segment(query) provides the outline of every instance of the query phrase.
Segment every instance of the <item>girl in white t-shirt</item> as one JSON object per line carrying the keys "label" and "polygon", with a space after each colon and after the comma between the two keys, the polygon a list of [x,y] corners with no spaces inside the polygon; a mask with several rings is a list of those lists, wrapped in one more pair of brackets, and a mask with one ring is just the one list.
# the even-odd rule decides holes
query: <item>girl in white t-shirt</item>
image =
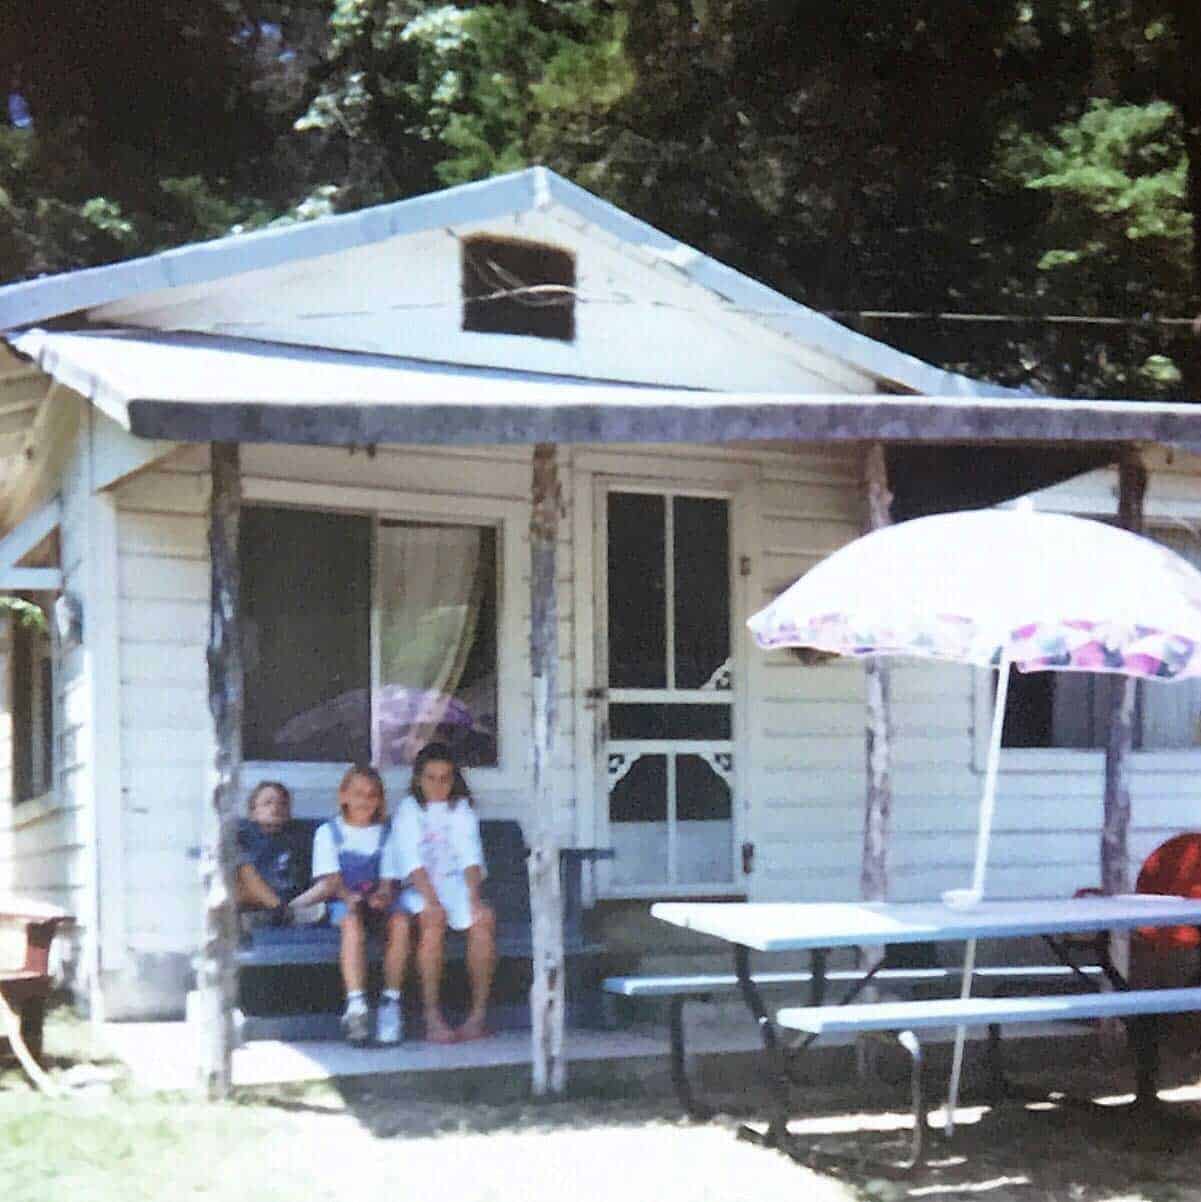
{"label": "girl in white t-shirt", "polygon": [[[421,865],[408,876],[402,900],[407,910],[418,917],[417,965],[421,984],[427,1039],[439,1043],[479,1039],[488,1035],[486,1012],[495,964],[495,919],[491,907],[481,899],[481,885],[485,875],[478,823],[470,793],[448,745],[431,742],[418,753],[414,765],[410,794],[400,802],[394,835],[400,860],[415,858]],[[444,940],[447,927],[466,933],[466,966],[471,997],[468,1018],[457,1031],[451,1031],[440,1010],[440,988],[444,964]]]}
{"label": "girl in white t-shirt", "polygon": [[317,883],[305,897],[329,899],[330,918],[341,928],[340,965],[347,996],[342,1025],[348,1042],[364,1044],[370,1036],[370,1017],[366,997],[368,969],[367,942],[370,933],[382,932],[385,942],[383,967],[384,987],[377,1014],[376,1041],[392,1045],[403,1038],[401,996],[409,943],[409,919],[398,895],[398,883],[411,873],[416,862],[400,859],[386,811],[383,782],[377,770],[369,765],[355,765],[345,773],[338,791],[339,814],[318,828],[313,843],[312,870]]}

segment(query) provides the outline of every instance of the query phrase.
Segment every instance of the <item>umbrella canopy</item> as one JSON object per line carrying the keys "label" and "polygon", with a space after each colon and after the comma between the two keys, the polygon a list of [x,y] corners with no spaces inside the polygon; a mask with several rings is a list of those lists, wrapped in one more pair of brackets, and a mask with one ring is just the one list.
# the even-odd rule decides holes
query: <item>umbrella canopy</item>
{"label": "umbrella canopy", "polygon": [[1169,679],[1201,675],[1201,572],[1166,547],[1104,523],[1062,515],[1022,511],[985,510],[929,516],[876,531],[845,546],[821,562],[747,623],[761,647],[806,646],[846,656],[904,655],[997,667],[1005,657],[1023,670],[1084,670]]}

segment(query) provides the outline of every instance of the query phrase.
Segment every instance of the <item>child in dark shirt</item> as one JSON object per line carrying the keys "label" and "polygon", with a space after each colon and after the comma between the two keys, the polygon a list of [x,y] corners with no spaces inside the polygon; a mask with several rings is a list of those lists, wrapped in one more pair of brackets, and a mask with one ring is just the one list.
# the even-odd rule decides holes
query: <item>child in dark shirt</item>
{"label": "child in dark shirt", "polygon": [[324,914],[324,907],[311,904],[306,896],[310,877],[311,848],[309,832],[291,817],[291,794],[280,782],[262,781],[250,794],[247,805],[249,817],[239,823],[236,898],[239,909],[254,913],[257,918],[279,925],[320,921]]}

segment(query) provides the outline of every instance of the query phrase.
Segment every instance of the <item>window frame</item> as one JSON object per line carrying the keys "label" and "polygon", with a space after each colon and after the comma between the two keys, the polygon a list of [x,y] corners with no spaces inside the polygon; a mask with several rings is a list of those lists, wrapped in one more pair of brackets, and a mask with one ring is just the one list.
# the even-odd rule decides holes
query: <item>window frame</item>
{"label": "window frame", "polygon": [[[525,237],[477,233],[460,238],[460,330],[470,334],[531,338],[570,346],[576,342],[578,330],[576,296],[578,281],[577,254],[571,248]],[[569,297],[567,304],[554,307],[567,312],[558,314],[562,330],[537,329],[538,321],[527,313],[538,313],[537,306],[511,323],[503,319],[508,313],[521,314],[521,302],[515,297],[487,301],[490,285],[482,278],[480,266],[475,257],[476,251],[502,258],[508,253],[519,259],[543,256],[557,269],[540,271],[531,264],[528,269],[532,273],[525,285],[532,287],[546,286],[562,288]],[[527,269],[518,263],[503,271],[524,280],[521,272]],[[476,283],[482,290],[476,293]]]}
{"label": "window frame", "polygon": [[[17,740],[19,734],[14,716],[15,702],[18,688],[15,646],[22,625],[16,616],[9,617],[8,648],[8,711],[12,725],[10,779],[9,786],[13,809],[25,820],[31,809],[40,811],[57,796],[57,787],[61,717],[59,698],[60,663],[57,643],[53,636],[50,616],[46,615],[46,630],[32,630],[29,635],[32,640],[29,687],[30,735],[33,741],[33,757],[31,774],[41,787],[25,791],[18,788]],[[50,696],[45,696],[45,665],[49,666],[48,681]],[[48,716],[49,730],[45,729],[45,720]]]}
{"label": "window frame", "polygon": [[[1104,748],[1001,748],[999,771],[1008,774],[1082,774],[1103,772],[1107,753]],[[993,715],[995,669],[973,668],[972,673],[973,704],[972,769],[976,774],[985,774]],[[1131,755],[1140,770],[1168,773],[1195,773],[1201,770],[1201,745],[1191,749],[1132,749]],[[1201,519],[1201,503],[1187,513],[1161,511],[1150,505],[1144,519],[1145,530],[1152,538],[1157,527],[1166,529],[1186,518]],[[1096,519],[1114,515],[1088,509],[1080,493],[1073,492],[1068,499],[1076,503],[1066,505],[1038,504],[1040,510]]]}
{"label": "window frame", "polygon": [[[364,516],[376,523],[386,520],[484,526],[494,528],[497,560],[497,628],[498,720],[496,765],[468,768],[473,788],[488,791],[519,790],[525,786],[525,759],[520,750],[528,740],[529,718],[521,706],[529,691],[520,651],[520,599],[523,576],[519,551],[523,526],[528,522],[528,509],[517,500],[466,497],[364,486],[303,483],[249,476],[243,479],[243,501],[248,506],[271,506]],[[347,763],[294,760],[248,760],[242,765],[246,779],[285,779],[293,790],[327,792],[331,799]],[[376,563],[371,563],[371,689],[378,687],[379,615],[376,588]],[[398,800],[408,789],[410,770],[408,765],[382,770],[389,796]],[[298,801],[297,812],[304,813],[303,803]],[[374,720],[371,740],[375,751]]]}

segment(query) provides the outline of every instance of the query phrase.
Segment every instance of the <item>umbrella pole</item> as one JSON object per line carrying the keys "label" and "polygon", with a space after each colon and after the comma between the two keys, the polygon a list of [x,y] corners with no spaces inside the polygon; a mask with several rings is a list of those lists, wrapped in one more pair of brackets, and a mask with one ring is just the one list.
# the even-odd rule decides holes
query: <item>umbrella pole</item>
{"label": "umbrella pole", "polygon": [[[1003,652],[999,666],[993,717],[978,830],[972,888],[975,893],[982,895],[995,805],[995,798],[1011,661],[1008,652]],[[953,1117],[958,1098],[966,1033],[966,1026],[957,1026],[945,1116],[945,1129],[948,1136],[953,1132],[954,1121]],[[967,999],[971,994],[977,940],[971,938],[966,944],[962,978],[961,997]]]}

